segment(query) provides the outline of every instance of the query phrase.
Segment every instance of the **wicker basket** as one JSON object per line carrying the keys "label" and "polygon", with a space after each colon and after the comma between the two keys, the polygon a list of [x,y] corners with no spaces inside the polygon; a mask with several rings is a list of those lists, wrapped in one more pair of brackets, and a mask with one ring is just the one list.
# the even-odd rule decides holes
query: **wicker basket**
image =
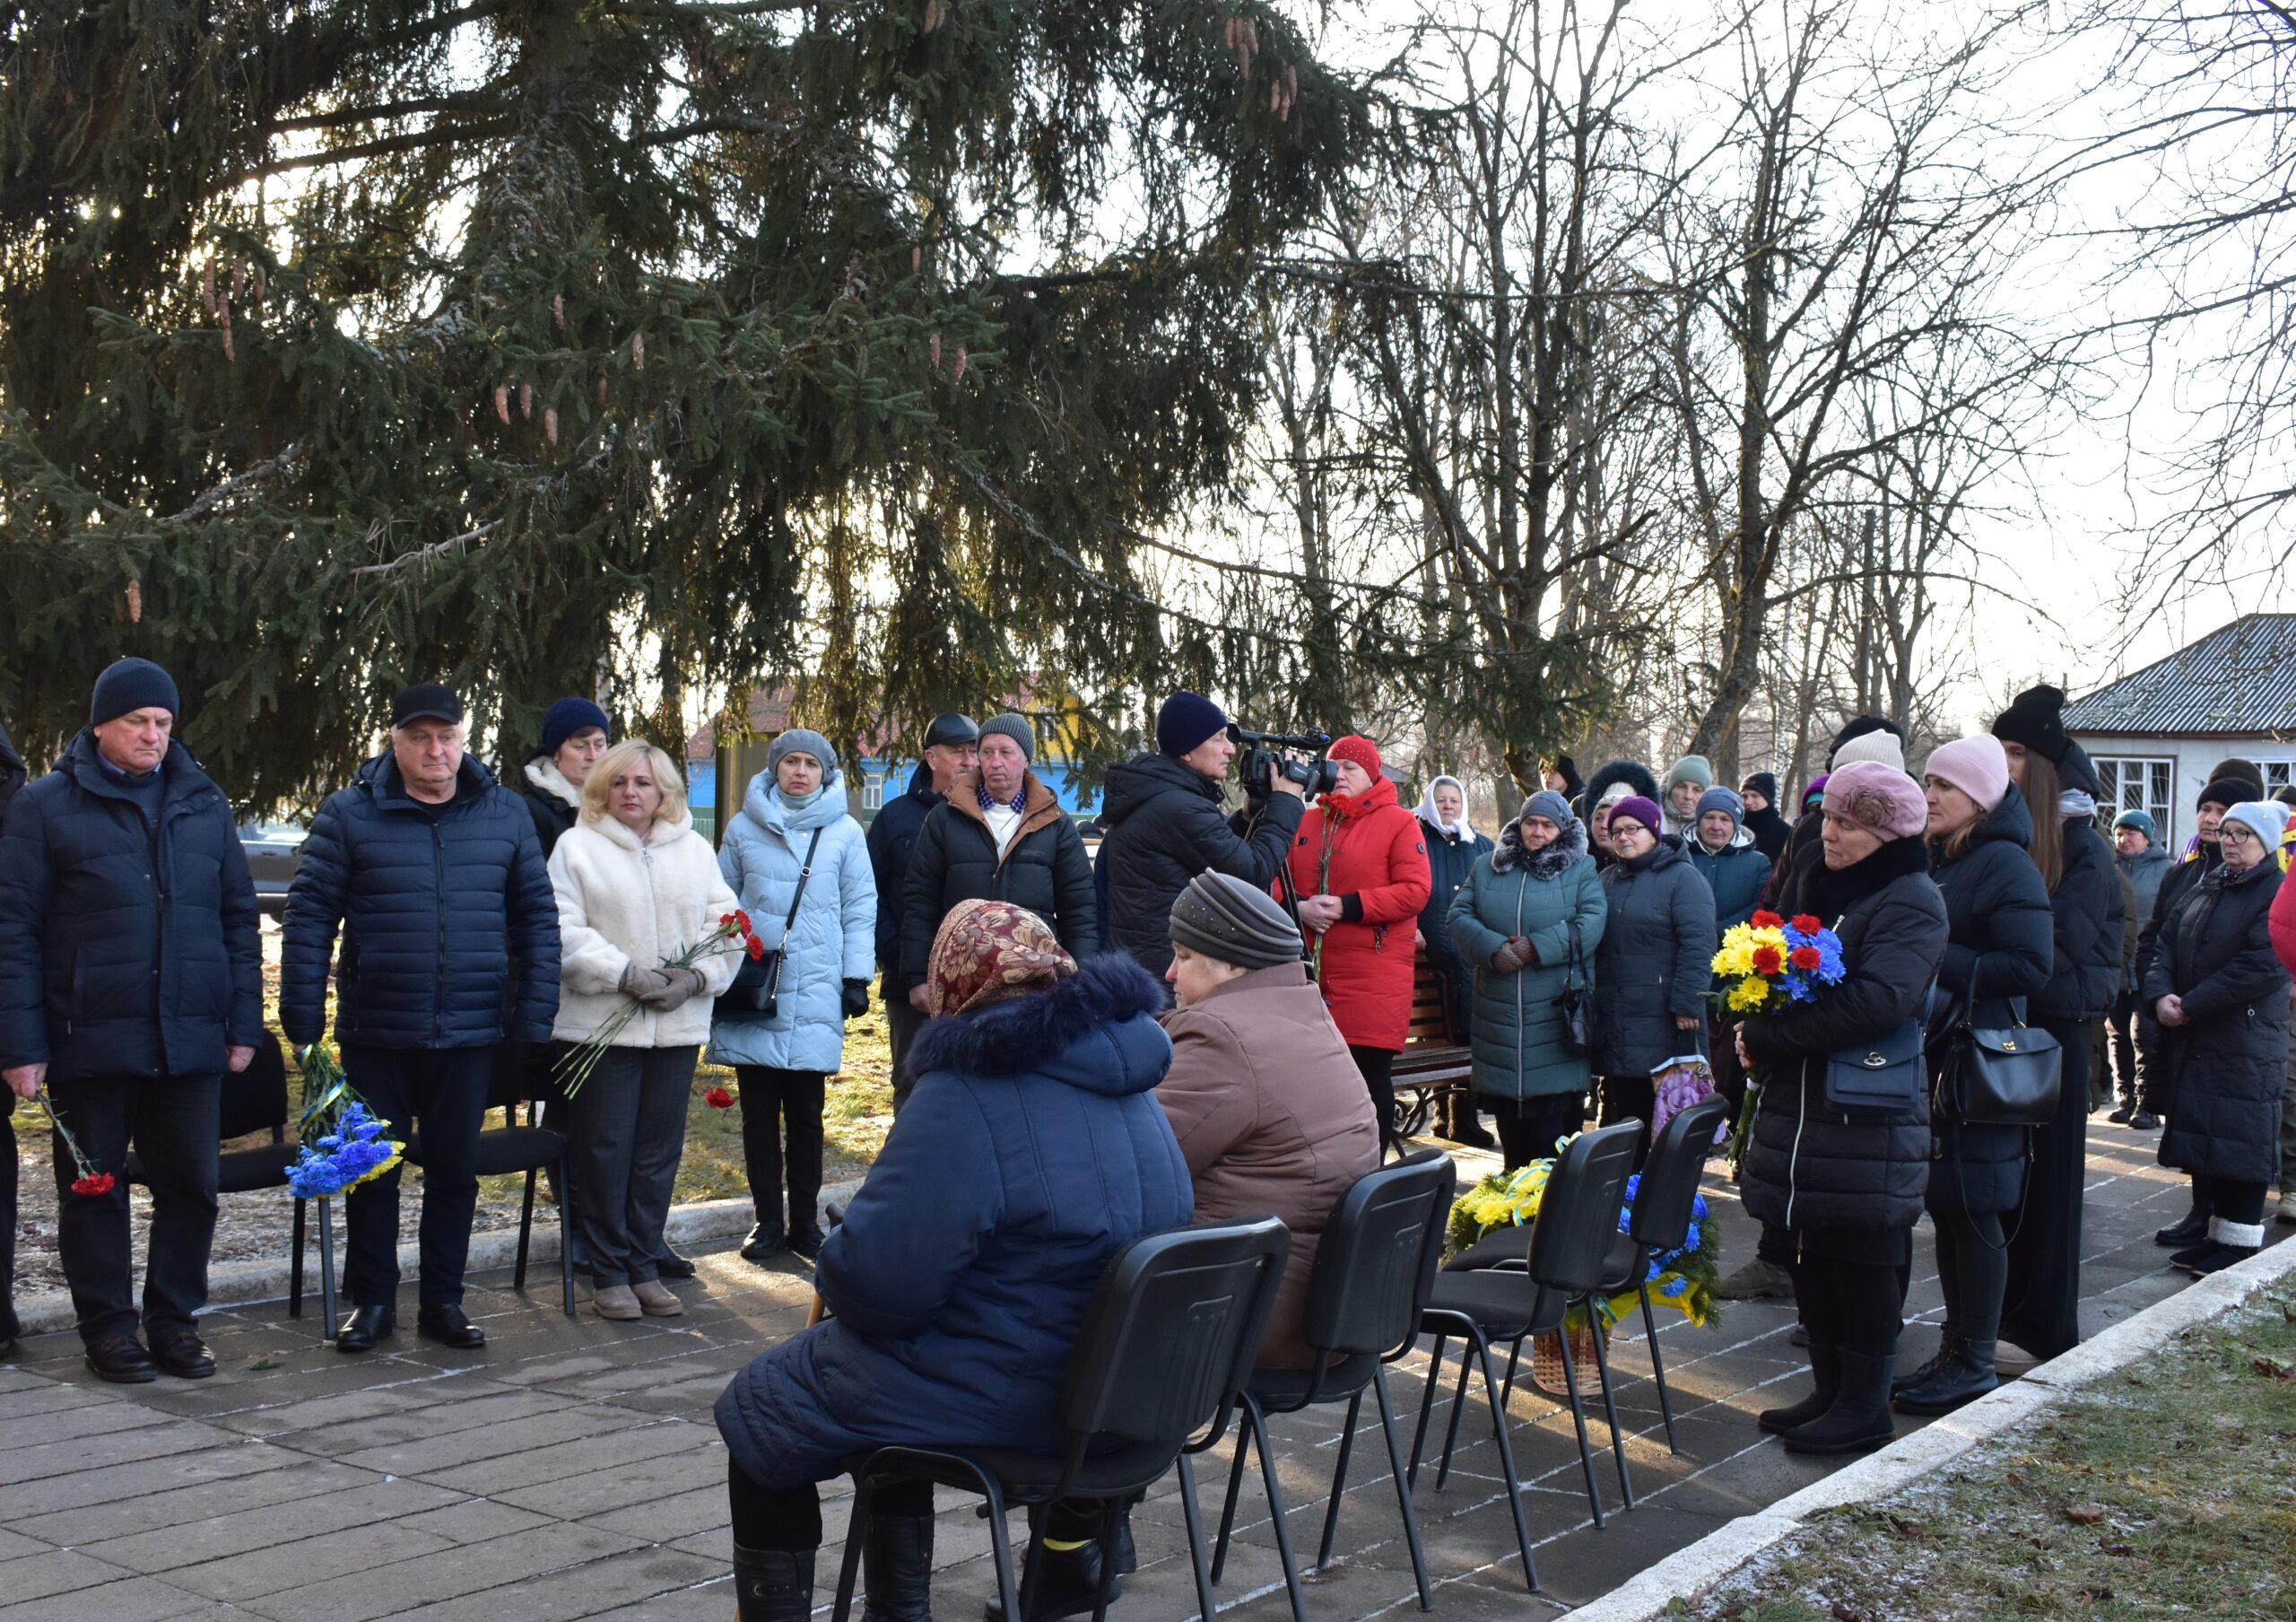
{"label": "wicker basket", "polygon": [[[1569,1391],[1564,1378],[1559,1335],[1546,1332],[1531,1338],[1531,1379],[1540,1391],[1557,1400],[1568,1400]],[[1608,1325],[1591,1326],[1581,1322],[1569,1330],[1573,1371],[1580,1397],[1599,1390],[1595,1335],[1600,1333],[1606,1354],[1610,1333]]]}

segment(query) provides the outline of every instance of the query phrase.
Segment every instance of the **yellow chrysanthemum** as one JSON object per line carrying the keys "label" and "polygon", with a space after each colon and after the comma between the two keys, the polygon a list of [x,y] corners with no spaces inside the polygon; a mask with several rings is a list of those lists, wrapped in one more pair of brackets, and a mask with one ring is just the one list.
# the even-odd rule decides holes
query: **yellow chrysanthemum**
{"label": "yellow chrysanthemum", "polygon": [[1730,1010],[1742,1012],[1761,1008],[1768,999],[1770,989],[1767,981],[1751,975],[1738,982],[1729,992],[1727,1001]]}

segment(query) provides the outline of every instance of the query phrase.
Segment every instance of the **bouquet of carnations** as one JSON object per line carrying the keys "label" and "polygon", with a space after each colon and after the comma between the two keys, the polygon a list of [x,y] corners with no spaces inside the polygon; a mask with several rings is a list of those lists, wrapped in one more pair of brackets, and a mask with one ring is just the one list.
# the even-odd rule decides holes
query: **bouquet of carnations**
{"label": "bouquet of carnations", "polygon": [[[1718,981],[1713,995],[1718,1006],[1736,1013],[1762,1011],[1785,1001],[1813,1001],[1821,988],[1837,983],[1845,976],[1841,941],[1814,915],[1798,914],[1789,920],[1769,911],[1756,911],[1748,922],[1727,929],[1710,965]],[[1739,1166],[1759,1098],[1762,1077],[1752,1068],[1731,1150],[1732,1166]]]}
{"label": "bouquet of carnations", "polygon": [[373,1113],[350,1086],[335,1051],[321,1040],[309,1044],[299,1056],[301,1100],[298,1128],[299,1156],[287,1173],[288,1185],[295,1198],[325,1199],[347,1193],[351,1189],[384,1174],[398,1164],[405,1146],[387,1137],[391,1123]]}
{"label": "bouquet of carnations", "polygon": [[[109,1193],[117,1181],[111,1173],[96,1170],[82,1150],[75,1138],[64,1124],[45,1088],[41,1087],[35,1091],[29,1102],[46,1119],[55,1136],[62,1141],[74,1165],[75,1175],[70,1186],[73,1194],[85,1197],[97,1197]],[[6,1147],[6,1153],[14,1154],[13,1142]]]}
{"label": "bouquet of carnations", "polygon": [[[564,1097],[573,1098],[613,1045],[615,1038],[638,1016],[642,1006],[640,998],[628,998],[581,1042],[574,1043],[553,1068]],[[659,968],[691,970],[711,957],[739,953],[754,961],[763,956],[764,944],[752,931],[749,914],[738,909],[720,917],[716,926],[691,945],[662,961]]]}

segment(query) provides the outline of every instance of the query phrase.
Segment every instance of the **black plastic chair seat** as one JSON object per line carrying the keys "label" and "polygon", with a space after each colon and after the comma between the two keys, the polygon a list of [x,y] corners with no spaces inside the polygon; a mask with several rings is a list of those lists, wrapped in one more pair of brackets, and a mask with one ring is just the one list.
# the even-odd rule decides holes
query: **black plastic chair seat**
{"label": "black plastic chair seat", "polygon": [[[1315,1387],[1316,1371],[1311,1367],[1290,1368],[1258,1368],[1252,1372],[1247,1390],[1264,1405],[1282,1413],[1286,1403],[1303,1402]],[[1377,1354],[1361,1353],[1339,1360],[1323,1373],[1321,1391],[1342,1398],[1360,1389],[1370,1381],[1380,1360]]]}
{"label": "black plastic chair seat", "polygon": [[[490,1129],[477,1135],[473,1157],[474,1174],[483,1176],[521,1173],[557,1162],[565,1154],[567,1140],[563,1134],[548,1127],[518,1126]],[[419,1167],[422,1163],[419,1132],[407,1137],[404,1158],[406,1164]]]}
{"label": "black plastic chair seat", "polygon": [[1431,1319],[1424,1326],[1432,1333],[1455,1333],[1456,1327],[1433,1315],[1448,1313],[1471,1320],[1492,1340],[1509,1341],[1531,1333],[1552,1331],[1561,1326],[1569,1298],[1561,1292],[1539,1286],[1525,1273],[1489,1269],[1477,1272],[1439,1275],[1428,1302]]}
{"label": "black plastic chair seat", "polygon": [[[294,1145],[266,1145],[219,1155],[218,1193],[244,1193],[284,1186],[287,1170],[296,1162],[298,1151]],[[151,1186],[146,1167],[136,1152],[131,1150],[126,1157],[124,1168],[127,1182]]]}
{"label": "black plastic chair seat", "polygon": [[[940,1474],[923,1469],[928,1460],[950,1461],[943,1485],[964,1488],[977,1486],[964,1464],[997,1481],[1008,1499],[1023,1504],[1040,1502],[1060,1491],[1065,1458],[990,1447],[943,1446],[893,1450],[905,1473]],[[1170,1443],[1131,1443],[1089,1454],[1066,1490],[1079,1497],[1114,1497],[1142,1490],[1154,1484],[1171,1469],[1177,1451]],[[856,1474],[868,1468],[874,1454],[858,1454],[842,1461],[844,1473]]]}
{"label": "black plastic chair seat", "polygon": [[1507,1227],[1492,1231],[1462,1251],[1442,1262],[1442,1271],[1448,1273],[1486,1270],[1509,1265],[1518,1272],[1525,1269],[1530,1231],[1525,1228]]}

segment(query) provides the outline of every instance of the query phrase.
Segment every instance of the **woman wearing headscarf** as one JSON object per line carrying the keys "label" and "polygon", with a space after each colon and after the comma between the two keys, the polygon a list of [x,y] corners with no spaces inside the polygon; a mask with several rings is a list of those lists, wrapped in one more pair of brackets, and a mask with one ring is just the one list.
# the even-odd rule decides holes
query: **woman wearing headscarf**
{"label": "woman wearing headscarf", "polygon": [[[1417,943],[1441,981],[1449,1040],[1463,1043],[1468,1040],[1474,994],[1473,968],[1462,962],[1451,943],[1446,921],[1452,901],[1477,860],[1493,848],[1491,841],[1475,831],[1466,821],[1465,785],[1448,774],[1436,776],[1422,795],[1417,811],[1431,869],[1431,892],[1419,917]],[[1476,1117],[1472,1094],[1446,1094],[1447,1112],[1456,1118],[1440,1122],[1438,1129],[1452,1141],[1489,1148],[1493,1142]]]}
{"label": "woman wearing headscarf", "polygon": [[1461,958],[1475,966],[1474,1008],[1471,1032],[1473,1091],[1493,1112],[1509,1172],[1555,1153],[1555,1140],[1582,1128],[1590,1075],[1588,1053],[1570,1042],[1561,998],[1574,981],[1585,1007],[1594,1007],[1593,964],[1605,935],[1606,907],[1602,883],[1587,853],[1584,826],[1560,793],[1544,790],[1525,799],[1517,818],[1507,824],[1495,849],[1477,860],[1451,905],[1448,933]]}
{"label": "woman wearing headscarf", "polygon": [[1824,1071],[1833,1053],[1883,1040],[1918,1015],[1947,947],[1946,906],[1927,875],[1925,797],[1909,776],[1877,762],[1855,762],[1832,774],[1826,791],[1822,863],[1798,875],[1786,910],[1819,918],[1842,941],[1843,979],[1807,1003],[1785,1002],[1744,1017],[1735,1042],[1743,1060],[1769,1069],[1744,1162],[1744,1200],[1749,1215],[1786,1236],[1797,1306],[1808,1334],[1814,1391],[1802,1402],[1761,1413],[1760,1427],[1781,1435],[1788,1451],[1822,1454],[1863,1451],[1892,1440],[1891,1387],[1900,1323],[1900,1273],[1910,1261],[1910,1234],[1922,1212],[1930,1144],[1926,1098],[1918,1093],[1901,1116],[1828,1109]]}
{"label": "woman wearing headscarf", "polygon": [[1602,1125],[1638,1120],[1643,1127],[1635,1158],[1638,1170],[1648,1148],[1655,1101],[1654,1076],[1670,1059],[1703,1051],[1712,959],[1718,940],[1713,894],[1688,861],[1679,838],[1663,833],[1664,817],[1655,801],[1637,796],[1622,800],[1611,814],[1610,831],[1615,861],[1602,875],[1607,917],[1596,961],[1594,1031],[1594,1067],[1602,1078]]}
{"label": "woman wearing headscarf", "polygon": [[707,840],[694,831],[675,763],[644,739],[629,739],[606,750],[586,775],[581,817],[557,842],[549,864],[561,933],[561,995],[552,1038],[560,1045],[586,1042],[634,998],[638,1007],[572,1098],[551,1112],[565,1124],[580,1194],[572,1212],[591,1257],[597,1314],[615,1321],[681,1314],[683,1304],[660,1278],[665,1223],[684,1138],[691,1082],[702,1042],[709,1033],[711,1000],[731,982],[738,963],[734,952],[713,950],[689,968],[663,966],[708,939],[737,904]]}
{"label": "woman wearing headscarf", "polygon": [[1949,931],[1927,1049],[1932,1079],[1932,1154],[1926,1201],[1935,1226],[1936,1255],[1946,1313],[1938,1354],[1919,1368],[1896,1379],[1899,1408],[1915,1414],[1944,1413],[1993,1389],[2007,1256],[2004,1217],[2018,1207],[2029,1147],[2027,1128],[1964,1121],[1945,1106],[1938,1091],[1958,1045],[1952,1033],[1961,1025],[2003,1028],[2021,1022],[2027,999],[2045,987],[2053,964],[2053,916],[2046,886],[2029,852],[2033,824],[1998,739],[1984,733],[1942,745],[1924,767],[1933,876],[1945,900]]}
{"label": "woman wearing headscarf", "polygon": [[810,730],[792,728],[770,744],[768,769],[753,779],[719,849],[719,865],[767,951],[782,954],[770,1012],[739,983],[716,1008],[709,1058],[735,1068],[739,1081],[744,1149],[757,1219],[741,1255],[761,1264],[783,1247],[811,1259],[823,1243],[816,1212],[823,1149],[822,1116],[826,1078],[840,1068],[845,1020],[864,1012],[874,962],[876,894],[865,834],[847,811],[843,782],[828,740]]}
{"label": "woman wearing headscarf", "polygon": [[2028,1017],[2058,1042],[2062,1058],[2057,1117],[2035,1131],[2022,1206],[2008,1243],[2001,1336],[2044,1361],[2072,1348],[2080,1339],[2078,1315],[2090,1072],[2098,1035],[2120,980],[2126,905],[2111,849],[2094,829],[2098,781],[2086,756],[2063,728],[2061,690],[2042,685],[2021,693],[1990,728],[2003,746],[2011,778],[2034,812],[2035,832],[2030,852],[2052,900],[2052,969],[2048,983],[2031,999]]}
{"label": "woman wearing headscarf", "polygon": [[1313,963],[1322,994],[1365,1082],[1385,1143],[1395,1140],[1392,1062],[1407,1041],[1415,970],[1412,937],[1431,886],[1430,864],[1418,819],[1400,806],[1393,783],[1381,774],[1378,749],[1370,738],[1351,735],[1334,741],[1326,754],[1338,772],[1338,786],[1306,813],[1290,850],[1288,874],[1302,929],[1314,938]]}
{"label": "woman wearing headscarf", "polygon": [[2278,1139],[2288,1049],[2289,972],[2274,948],[2269,919],[2284,880],[2275,853],[2289,824],[2288,807],[2268,801],[2245,801],[2227,810],[2219,827],[2220,863],[2182,895],[2161,927],[2143,989],[2161,1027],[2161,1062],[2172,1071],[2171,1105],[2159,1155],[2161,1162],[2187,1172],[2207,1190],[2208,1231],[2170,1260],[2182,1269],[2203,1277],[2254,1255],[2263,1243],[2266,1188],[2278,1170]]}
{"label": "woman wearing headscarf", "polygon": [[[813,1609],[814,1557],[823,1536],[817,1483],[839,1474],[848,1456],[881,1446],[961,1443],[1048,1455],[1065,1444],[1058,1395],[1088,1302],[1110,1259],[1143,1234],[1187,1224],[1194,1208],[1187,1167],[1152,1091],[1170,1066],[1172,1047],[1158,1023],[1162,988],[1130,956],[1109,954],[1080,967],[1038,917],[1008,902],[961,902],[943,920],[927,963],[928,1013],[910,1052],[916,1087],[844,1220],[822,1243],[814,1277],[828,1317],[751,1360],[716,1403],[716,1421],[727,1445],[736,1598],[741,1622],[805,1622]],[[870,1612],[889,1617],[926,1617],[933,1543],[931,1486],[918,1481],[878,1490],[863,1553]],[[1073,1545],[1042,1576],[1062,1592],[1098,1582],[1098,1551],[1056,1512],[1052,1537]]]}

